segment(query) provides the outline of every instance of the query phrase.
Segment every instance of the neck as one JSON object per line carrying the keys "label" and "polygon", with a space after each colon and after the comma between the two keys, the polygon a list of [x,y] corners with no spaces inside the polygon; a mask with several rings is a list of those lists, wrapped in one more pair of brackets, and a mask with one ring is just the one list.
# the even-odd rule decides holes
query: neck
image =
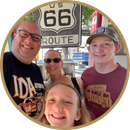
{"label": "neck", "polygon": [[27,58],[23,58],[20,56],[16,54],[14,54],[16,53],[12,51],[13,55],[21,62],[28,65],[31,64],[31,63],[33,59],[31,60]]}
{"label": "neck", "polygon": [[61,74],[61,71],[59,74],[55,75],[50,75],[49,83],[52,84],[58,81],[62,81],[64,77],[65,76]]}
{"label": "neck", "polygon": [[116,63],[112,63],[114,64],[97,64],[99,65],[95,64],[95,68],[98,73],[104,74],[114,71],[118,66],[118,64]]}

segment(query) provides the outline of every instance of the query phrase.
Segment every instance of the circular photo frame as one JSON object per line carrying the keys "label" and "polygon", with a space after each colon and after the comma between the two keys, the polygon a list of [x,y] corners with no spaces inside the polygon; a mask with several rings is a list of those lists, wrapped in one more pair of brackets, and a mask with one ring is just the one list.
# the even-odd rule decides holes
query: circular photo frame
{"label": "circular photo frame", "polygon": [[[38,3],[33,6],[29,8],[20,15],[11,25],[4,36],[3,37],[0,47],[1,46],[0,51],[1,49],[0,60],[0,71],[3,73],[0,73],[1,80],[0,84],[1,86],[2,92],[9,103],[23,118],[25,120],[28,122],[29,122],[35,126],[33,127],[37,127],[42,129],[46,128],[47,129],[61,129],[55,127],[49,126],[38,121],[37,121],[24,113],[18,106],[13,99],[10,94],[6,86],[4,78],[3,69],[3,56],[5,47],[10,35],[15,28],[23,18],[32,12],[44,6],[48,5],[62,2],[63,3],[74,3],[89,7],[90,8],[91,8],[98,12],[111,22],[114,27],[118,33],[120,37],[123,42],[127,57],[127,66],[130,64],[130,60],[129,47],[128,49],[129,43],[127,37],[120,26],[119,25],[109,14],[98,6],[90,2],[83,1],[69,0],[54,0],[52,1],[46,1]],[[118,98],[112,106],[102,115],[98,118],[90,122],[90,123],[79,126],[77,126],[73,128],[66,128],[69,129],[88,129],[99,124],[113,113],[123,100],[125,96],[127,93],[129,87],[129,83],[130,71],[129,67],[127,67],[127,72],[126,78],[123,89],[122,90]],[[64,129],[63,127],[62,129]]]}

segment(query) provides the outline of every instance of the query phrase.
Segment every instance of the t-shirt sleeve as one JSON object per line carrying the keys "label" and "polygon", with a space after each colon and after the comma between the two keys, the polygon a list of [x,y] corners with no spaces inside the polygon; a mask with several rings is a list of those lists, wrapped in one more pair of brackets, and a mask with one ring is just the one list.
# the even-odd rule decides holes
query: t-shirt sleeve
{"label": "t-shirt sleeve", "polygon": [[7,55],[4,55],[3,60],[3,72],[6,84],[9,80],[11,75],[9,74],[11,74],[10,71],[11,71],[10,66],[10,60]]}

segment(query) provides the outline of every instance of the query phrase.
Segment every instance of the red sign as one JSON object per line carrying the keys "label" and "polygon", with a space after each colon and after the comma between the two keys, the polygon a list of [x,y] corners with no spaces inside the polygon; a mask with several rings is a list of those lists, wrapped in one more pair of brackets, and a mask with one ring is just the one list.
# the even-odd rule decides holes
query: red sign
{"label": "red sign", "polygon": [[102,17],[102,15],[96,11],[92,14],[91,21],[91,30],[90,34],[91,34],[99,27],[101,27]]}

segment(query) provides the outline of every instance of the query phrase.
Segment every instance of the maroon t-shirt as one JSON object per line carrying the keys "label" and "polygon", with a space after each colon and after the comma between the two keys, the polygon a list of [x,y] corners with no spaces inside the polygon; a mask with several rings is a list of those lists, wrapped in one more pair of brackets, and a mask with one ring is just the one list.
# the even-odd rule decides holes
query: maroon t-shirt
{"label": "maroon t-shirt", "polygon": [[89,68],[84,71],[81,77],[83,81],[84,88],[85,94],[85,100],[87,107],[90,111],[92,115],[92,119],[96,119],[97,118],[106,112],[114,103],[120,94],[125,82],[127,69],[123,67],[119,64],[117,68],[113,71],[107,74],[101,74],[96,71],[94,67]]}

